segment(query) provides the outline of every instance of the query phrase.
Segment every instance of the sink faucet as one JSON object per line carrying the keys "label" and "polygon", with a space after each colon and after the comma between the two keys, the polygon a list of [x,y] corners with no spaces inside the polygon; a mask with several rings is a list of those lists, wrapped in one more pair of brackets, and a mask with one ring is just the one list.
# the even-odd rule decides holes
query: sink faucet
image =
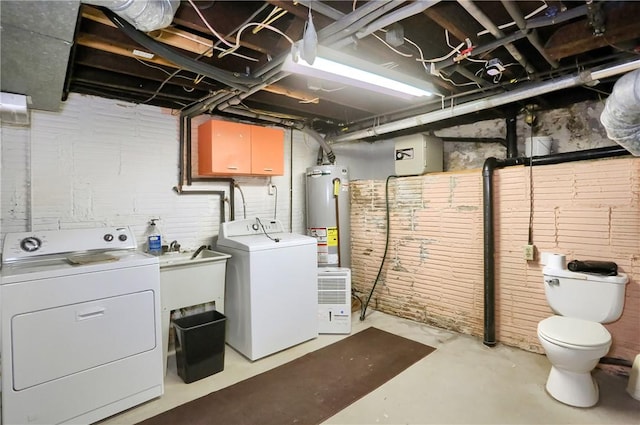
{"label": "sink faucet", "polygon": [[206,245],[202,245],[197,249],[191,257],[190,259],[192,260],[196,258],[201,252],[202,251],[206,249],[207,247]]}
{"label": "sink faucet", "polygon": [[180,244],[176,241],[178,240],[175,240],[171,242],[169,247],[169,251],[173,251],[178,252],[180,249]]}

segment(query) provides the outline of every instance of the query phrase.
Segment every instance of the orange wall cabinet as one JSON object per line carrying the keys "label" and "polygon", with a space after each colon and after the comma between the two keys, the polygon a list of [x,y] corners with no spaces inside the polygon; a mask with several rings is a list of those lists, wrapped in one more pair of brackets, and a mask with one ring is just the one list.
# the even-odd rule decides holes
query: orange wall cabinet
{"label": "orange wall cabinet", "polygon": [[251,170],[251,132],[248,126],[234,122],[211,120],[199,126],[198,131],[198,171],[200,175],[243,174],[249,174]]}
{"label": "orange wall cabinet", "polygon": [[198,175],[284,175],[284,131],[280,129],[268,128],[226,121],[209,120],[198,127]]}
{"label": "orange wall cabinet", "polygon": [[256,126],[251,126],[251,174],[256,175],[284,175],[284,131],[281,129]]}

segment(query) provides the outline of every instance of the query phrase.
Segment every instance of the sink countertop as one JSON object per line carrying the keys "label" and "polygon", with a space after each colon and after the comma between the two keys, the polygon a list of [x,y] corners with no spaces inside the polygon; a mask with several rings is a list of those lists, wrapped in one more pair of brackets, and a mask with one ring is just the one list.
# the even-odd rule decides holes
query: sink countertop
{"label": "sink countertop", "polygon": [[160,268],[167,267],[197,264],[205,262],[220,261],[230,258],[230,255],[211,250],[202,250],[195,259],[191,260],[191,257],[195,251],[168,252],[158,257]]}

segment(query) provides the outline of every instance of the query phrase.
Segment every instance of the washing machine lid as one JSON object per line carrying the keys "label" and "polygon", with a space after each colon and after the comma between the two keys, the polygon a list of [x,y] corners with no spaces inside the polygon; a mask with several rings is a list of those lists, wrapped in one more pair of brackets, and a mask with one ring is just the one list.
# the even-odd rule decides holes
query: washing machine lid
{"label": "washing machine lid", "polygon": [[217,244],[217,248],[230,248],[249,252],[278,249],[292,247],[307,245],[316,245],[317,239],[308,236],[290,233],[271,233],[268,235],[262,234],[234,236],[223,238],[219,237]]}
{"label": "washing machine lid", "polygon": [[538,323],[538,331],[541,336],[560,345],[565,344],[580,347],[592,347],[604,345],[611,342],[611,336],[607,329],[599,323],[573,318],[561,316],[552,316]]}

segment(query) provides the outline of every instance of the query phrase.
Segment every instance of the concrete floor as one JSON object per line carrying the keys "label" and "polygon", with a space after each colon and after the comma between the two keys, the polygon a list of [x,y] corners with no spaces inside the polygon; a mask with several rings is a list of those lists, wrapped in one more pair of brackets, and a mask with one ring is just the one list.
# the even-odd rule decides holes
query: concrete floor
{"label": "concrete floor", "polygon": [[[595,407],[583,409],[564,405],[551,398],[544,390],[546,378],[550,367],[546,357],[501,345],[491,348],[485,347],[479,339],[431,327],[377,312],[371,311],[363,323],[355,316],[352,327],[354,333],[372,326],[436,347],[435,351],[384,385],[327,420],[324,424],[484,424],[506,423],[511,424],[640,424],[640,402],[630,397],[626,391],[627,380],[598,370],[593,373],[600,385],[600,401]],[[169,357],[169,370],[165,380],[165,393],[162,397],[103,421],[102,424],[134,424],[159,413],[267,370],[341,339],[345,335],[321,335],[316,339],[252,363],[227,346],[224,371],[191,384],[184,384],[177,374],[174,357]]]}

